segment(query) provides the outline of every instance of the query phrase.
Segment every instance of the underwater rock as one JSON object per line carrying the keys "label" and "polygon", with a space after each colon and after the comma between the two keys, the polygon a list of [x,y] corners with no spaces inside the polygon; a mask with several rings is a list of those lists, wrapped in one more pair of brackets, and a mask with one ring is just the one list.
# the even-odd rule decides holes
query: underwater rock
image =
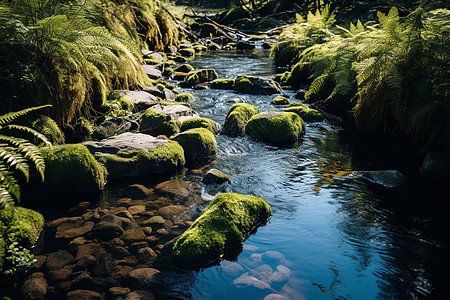
{"label": "underwater rock", "polygon": [[367,180],[372,183],[385,187],[390,188],[396,188],[402,186],[406,181],[406,176],[400,172],[396,170],[380,170],[376,171],[366,171],[361,174],[363,178]]}

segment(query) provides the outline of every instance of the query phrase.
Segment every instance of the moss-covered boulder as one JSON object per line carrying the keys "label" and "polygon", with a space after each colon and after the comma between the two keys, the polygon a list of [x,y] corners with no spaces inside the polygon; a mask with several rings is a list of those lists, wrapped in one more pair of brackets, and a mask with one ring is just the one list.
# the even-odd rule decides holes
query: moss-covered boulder
{"label": "moss-covered boulder", "polygon": [[194,69],[190,64],[183,64],[173,70],[176,72],[188,73]]}
{"label": "moss-covered boulder", "polygon": [[108,171],[108,178],[117,178],[133,176],[140,176],[161,173],[174,172],[180,169],[184,166],[185,161],[183,148],[178,143],[162,139],[158,139],[149,135],[138,133],[125,133],[97,142],[86,142],[84,143],[100,162],[104,164]]}
{"label": "moss-covered boulder", "polygon": [[4,230],[3,237],[14,238],[17,242],[27,247],[33,246],[36,242],[44,225],[44,219],[42,215],[38,212],[27,208],[19,207],[15,207],[11,209],[2,209],[0,212],[0,223],[4,225],[3,232]]}
{"label": "moss-covered boulder", "polygon": [[107,173],[105,169],[94,157],[84,145],[80,144],[70,144],[58,147],[41,149],[41,153],[45,161],[45,180],[41,187],[46,191],[70,193],[77,192],[90,192],[102,190],[106,182],[106,177]]}
{"label": "moss-covered boulder", "polygon": [[203,128],[194,128],[177,134],[170,138],[170,139],[179,143],[183,147],[186,159],[191,161],[207,159],[217,154],[217,146],[216,141],[214,135],[210,130]]}
{"label": "moss-covered boulder", "polygon": [[200,37],[204,38],[218,36],[216,35],[220,34],[220,31],[217,26],[211,23],[204,23],[201,25],[200,32]]}
{"label": "moss-covered boulder", "polygon": [[299,88],[312,82],[311,69],[310,71],[311,65],[310,63],[304,63],[300,62],[295,64],[290,71],[285,72],[281,78],[281,85],[286,86],[293,88]]}
{"label": "moss-covered boulder", "polygon": [[258,108],[252,105],[244,103],[237,103],[232,106],[228,112],[226,119],[223,125],[222,133],[229,136],[233,137],[240,136],[244,135],[246,125],[252,116],[258,114],[259,112]]}
{"label": "moss-covered boulder", "polygon": [[304,134],[305,126],[304,122],[297,114],[290,112],[282,112],[270,111],[268,112],[264,112],[254,115],[248,122],[246,128],[246,133],[259,140],[274,143],[293,143],[299,140],[300,137]]}
{"label": "moss-covered boulder", "polygon": [[157,113],[154,109],[150,108],[145,111],[145,113],[139,118],[140,130],[142,132],[153,136],[164,135],[169,137],[179,132],[181,125],[180,121],[176,120],[177,119],[172,120],[170,116],[166,114],[162,113]]}
{"label": "moss-covered boulder", "polygon": [[289,101],[287,97],[282,96],[278,96],[274,98],[271,102],[271,104],[276,105],[288,105],[289,103]]}
{"label": "moss-covered boulder", "polygon": [[321,113],[315,109],[313,109],[304,104],[300,105],[297,105],[284,109],[284,111],[289,112],[293,112],[300,116],[305,122],[318,122],[323,121],[324,117],[322,113]]}
{"label": "moss-covered boulder", "polygon": [[218,132],[216,122],[210,119],[201,117],[203,118],[194,118],[183,121],[181,125],[181,131],[184,131],[195,128],[205,128],[209,130],[214,134],[216,135]]}
{"label": "moss-covered boulder", "polygon": [[191,58],[191,59],[195,57],[195,49],[193,48],[183,48],[185,49],[180,49],[178,52],[178,54],[184,57],[186,57]]}
{"label": "moss-covered boulder", "polygon": [[271,215],[270,207],[264,199],[260,197],[244,195],[233,193],[224,193],[217,196],[187,231],[185,231],[175,244],[173,250],[173,256],[177,265],[186,268],[196,268],[205,267],[219,260],[222,255],[228,256],[237,252],[235,251],[240,249],[244,240],[252,231],[256,227],[265,223]]}
{"label": "moss-covered boulder", "polygon": [[198,84],[203,83],[209,82],[218,78],[218,76],[217,72],[213,69],[203,69],[201,70],[191,71],[187,74],[182,83],[180,83],[180,86],[185,87],[191,87]]}
{"label": "moss-covered boulder", "polygon": [[194,48],[197,54],[198,53],[206,52],[208,51],[208,47],[200,44],[196,45],[194,45]]}
{"label": "moss-covered boulder", "polygon": [[188,102],[190,100],[194,99],[196,96],[190,93],[181,93],[177,95],[175,99],[176,102]]}
{"label": "moss-covered boulder", "polygon": [[251,94],[257,94],[268,95],[281,93],[281,87],[278,83],[271,79],[253,76],[238,76],[235,81],[234,89],[239,92]]}
{"label": "moss-covered boulder", "polygon": [[211,80],[210,87],[212,89],[233,89],[234,83],[234,79],[216,79],[212,81]]}
{"label": "moss-covered boulder", "polygon": [[32,128],[46,136],[47,139],[53,144],[63,144],[65,140],[64,134],[63,133],[55,121],[49,117],[44,115],[41,115],[32,121],[31,126]]}

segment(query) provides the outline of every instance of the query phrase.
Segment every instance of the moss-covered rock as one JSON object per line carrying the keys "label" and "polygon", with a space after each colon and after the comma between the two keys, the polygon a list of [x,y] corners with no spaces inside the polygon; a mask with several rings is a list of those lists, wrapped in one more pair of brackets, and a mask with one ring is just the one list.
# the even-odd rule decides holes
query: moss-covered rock
{"label": "moss-covered rock", "polygon": [[239,92],[251,94],[259,94],[268,95],[281,93],[281,87],[278,83],[271,79],[253,76],[238,76],[235,80],[234,89]]}
{"label": "moss-covered rock", "polygon": [[278,96],[274,98],[271,102],[271,104],[276,105],[288,105],[289,103],[288,98],[283,96]]}
{"label": "moss-covered rock", "polygon": [[236,103],[229,110],[224,123],[222,131],[223,134],[233,137],[240,136],[244,135],[246,125],[248,121],[254,115],[258,114],[259,112],[258,108],[252,105],[244,103]]}
{"label": "moss-covered rock", "polygon": [[217,72],[215,70],[211,69],[201,69],[203,70],[191,71],[186,75],[186,76],[184,80],[180,85],[180,86],[185,87],[191,87],[198,84],[208,82],[214,80],[218,78]]}
{"label": "moss-covered rock", "polygon": [[181,93],[177,95],[175,99],[176,102],[187,102],[195,98],[196,98],[196,96],[190,93]]}
{"label": "moss-covered rock", "polygon": [[219,22],[222,24],[231,24],[237,20],[245,18],[249,18],[251,17],[250,12],[240,7],[236,7],[238,8],[233,8],[228,10],[224,12],[218,16]]}
{"label": "moss-covered rock", "polygon": [[8,236],[9,239],[13,239],[26,247],[30,247],[34,245],[44,225],[44,218],[40,213],[30,209],[21,207],[15,207],[11,209],[4,209],[0,211],[0,223],[4,224],[4,229],[3,237]]}
{"label": "moss-covered rock", "polygon": [[274,143],[292,143],[298,141],[300,137],[304,134],[305,127],[304,122],[297,114],[290,112],[280,112],[270,111],[268,112],[264,112],[254,115],[247,124],[246,131],[249,135],[259,140]]}
{"label": "moss-covered rock", "polygon": [[173,70],[176,72],[178,72],[187,73],[193,70],[194,68],[189,64],[183,64]]}
{"label": "moss-covered rock", "polygon": [[194,45],[194,48],[197,54],[198,53],[206,52],[208,51],[208,47],[203,45],[197,44],[199,45]]}
{"label": "moss-covered rock", "polygon": [[307,106],[304,104],[300,105],[297,105],[284,109],[284,111],[289,112],[293,112],[300,116],[305,122],[318,122],[323,121],[324,117],[320,112]]}
{"label": "moss-covered rock", "polygon": [[177,142],[154,138],[150,135],[135,133],[125,133],[120,135],[109,138],[99,142],[88,142],[84,143],[100,162],[104,164],[108,171],[108,177],[112,179],[117,178],[133,176],[141,176],[161,173],[174,172],[182,168],[185,163],[184,152],[182,147]]}
{"label": "moss-covered rock", "polygon": [[195,56],[195,49],[193,48],[187,48],[183,49],[180,49],[178,52],[178,54],[184,57],[190,58],[194,58]]}
{"label": "moss-covered rock", "polygon": [[218,132],[217,126],[215,121],[212,120],[207,118],[194,118],[183,121],[181,125],[181,131],[184,131],[195,128],[205,128],[209,130],[214,134],[216,135]]}
{"label": "moss-covered rock", "polygon": [[46,168],[45,171],[45,180],[42,186],[48,191],[59,191],[67,193],[80,192],[89,192],[102,190],[106,181],[106,170],[94,157],[84,145],[80,144],[70,144],[59,147],[56,147],[52,149],[48,148],[41,149],[41,153],[45,161]]}
{"label": "moss-covered rock", "polygon": [[145,111],[145,113],[139,118],[140,130],[142,132],[153,136],[164,135],[169,137],[174,134],[179,133],[181,125],[180,121],[176,120],[171,120],[171,117],[166,114],[156,112],[154,109],[150,108]]}
{"label": "moss-covered rock", "polygon": [[271,215],[270,207],[264,199],[260,197],[244,195],[233,193],[224,193],[217,196],[193,224],[178,240],[174,246],[172,253],[176,263],[181,267],[190,268],[196,268],[205,267],[219,260],[223,254],[228,255],[239,250],[244,240],[252,231],[256,227],[266,222]]}
{"label": "moss-covered rock", "polygon": [[234,83],[234,79],[216,79],[212,81],[211,80],[210,87],[212,89],[233,89]]}
{"label": "moss-covered rock", "polygon": [[180,133],[170,138],[172,140],[176,141],[183,147],[186,159],[192,161],[199,159],[209,158],[217,154],[217,146],[215,138],[213,133],[207,129],[203,128],[195,128]]}
{"label": "moss-covered rock", "polygon": [[281,84],[284,85],[289,86],[292,88],[299,88],[312,82],[312,79],[310,67],[310,63],[304,63],[298,62],[300,63],[295,64],[290,71],[285,72],[281,78]]}
{"label": "moss-covered rock", "polygon": [[200,32],[200,37],[204,38],[208,37],[212,37],[217,36],[220,32],[217,27],[217,26],[211,23],[205,23],[201,25]]}

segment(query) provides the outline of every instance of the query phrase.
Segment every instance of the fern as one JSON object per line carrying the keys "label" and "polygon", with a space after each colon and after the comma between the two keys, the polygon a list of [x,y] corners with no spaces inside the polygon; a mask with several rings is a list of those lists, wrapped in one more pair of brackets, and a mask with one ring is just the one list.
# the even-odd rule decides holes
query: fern
{"label": "fern", "polygon": [[38,171],[42,180],[44,180],[45,163],[37,146],[32,143],[27,139],[19,136],[15,136],[14,133],[26,133],[35,139],[43,142],[51,147],[51,145],[44,135],[32,129],[22,125],[10,124],[20,117],[37,110],[48,107],[48,105],[44,106],[25,109],[21,111],[13,112],[0,116],[0,209],[13,206],[16,201],[20,203],[20,187],[19,182],[16,178],[17,174],[21,174],[28,183],[30,176],[30,164]]}

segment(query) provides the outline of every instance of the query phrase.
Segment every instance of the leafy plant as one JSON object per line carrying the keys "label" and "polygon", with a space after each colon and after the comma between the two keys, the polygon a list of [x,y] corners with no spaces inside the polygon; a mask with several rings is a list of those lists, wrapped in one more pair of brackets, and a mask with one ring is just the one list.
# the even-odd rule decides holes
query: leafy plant
{"label": "leafy plant", "polygon": [[30,135],[30,137],[44,143],[49,146],[51,146],[46,137],[42,134],[26,126],[13,124],[16,119],[31,112],[46,107],[50,105],[45,106],[30,108],[15,112],[11,112],[0,116],[0,209],[2,209],[14,206],[15,202],[20,202],[20,186],[17,177],[19,173],[28,182],[30,175],[30,165],[32,165],[38,172],[42,180],[44,180],[44,175],[45,165],[44,160],[40,154],[38,147],[25,137]]}
{"label": "leafy plant", "polygon": [[18,241],[12,241],[7,248],[6,260],[10,262],[11,267],[8,269],[3,271],[4,274],[13,274],[22,271],[26,270],[32,266],[32,264],[36,262],[35,256],[31,252],[30,250],[24,247],[19,245]]}

